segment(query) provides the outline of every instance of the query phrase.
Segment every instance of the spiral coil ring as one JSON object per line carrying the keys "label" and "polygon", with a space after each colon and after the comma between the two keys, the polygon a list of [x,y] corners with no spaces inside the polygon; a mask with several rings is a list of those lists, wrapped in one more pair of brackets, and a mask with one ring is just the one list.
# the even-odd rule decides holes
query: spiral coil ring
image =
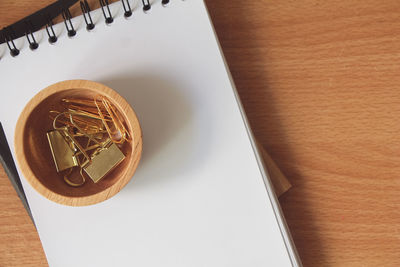
{"label": "spiral coil ring", "polygon": [[4,31],[5,31],[4,38],[5,42],[6,42],[8,47],[10,51],[11,56],[13,57],[18,56],[20,52],[17,48],[14,42],[12,37],[13,35],[12,29],[8,28],[5,28]]}
{"label": "spiral coil ring", "polygon": [[121,0],[123,7],[124,11],[124,15],[126,18],[131,16],[132,15],[132,11],[129,3],[129,0],[126,0],[126,2],[125,4],[125,0]]}
{"label": "spiral coil ring", "polygon": [[26,26],[27,30],[25,33],[25,35],[29,44],[30,49],[33,50],[37,49],[39,46],[39,45],[36,40],[32,30],[32,23],[29,21],[25,21]]}
{"label": "spiral coil ring", "polygon": [[83,15],[86,25],[87,25],[86,28],[88,31],[92,30],[95,28],[95,24],[94,24],[90,13],[91,11],[91,10],[87,1],[88,0],[83,0],[85,1],[80,1],[80,5]]}
{"label": "spiral coil ring", "polygon": [[74,28],[71,20],[72,18],[71,14],[69,10],[70,9],[64,9],[62,13],[62,18],[63,16],[65,26],[67,30],[67,33],[69,37],[72,37],[76,35],[76,32]]}
{"label": "spiral coil ring", "polygon": [[111,24],[113,22],[113,18],[109,7],[109,3],[108,0],[99,0],[100,4],[101,4],[101,8],[105,19],[106,24]]}
{"label": "spiral coil ring", "polygon": [[48,40],[50,44],[54,44],[58,39],[55,33],[53,26],[54,25],[52,20],[50,19],[48,19],[48,22],[46,26],[46,31],[49,37]]}

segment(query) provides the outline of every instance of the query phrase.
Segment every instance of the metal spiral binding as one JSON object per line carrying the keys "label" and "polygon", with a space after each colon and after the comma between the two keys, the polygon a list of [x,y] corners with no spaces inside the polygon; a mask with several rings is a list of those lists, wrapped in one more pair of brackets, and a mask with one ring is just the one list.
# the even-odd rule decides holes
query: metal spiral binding
{"label": "metal spiral binding", "polygon": [[31,22],[29,21],[25,21],[26,26],[27,30],[25,33],[25,35],[29,44],[30,49],[33,50],[37,49],[39,46],[39,44],[37,43],[33,33],[32,30],[33,27]]}
{"label": "metal spiral binding", "polygon": [[142,0],[143,7],[143,11],[146,12],[150,10],[151,9],[151,5],[149,1],[150,0]]}
{"label": "metal spiral binding", "polygon": [[[14,39],[25,36],[29,44],[29,48],[32,50],[38,49],[39,45],[34,36],[34,31],[38,30],[44,24],[48,36],[48,40],[50,44],[56,43],[58,39],[53,27],[54,26],[52,18],[56,17],[57,15],[52,13],[57,10],[61,11],[65,26],[69,37],[73,37],[77,33],[72,23],[72,16],[68,7],[77,2],[76,0],[59,0],[59,2],[50,5],[42,10],[37,12],[22,20],[15,23],[18,33],[14,34],[13,27],[14,25],[4,28],[0,32],[1,37],[0,40],[0,45],[2,42],[6,43],[12,57],[19,56],[20,50],[15,46]],[[86,25],[86,29],[89,31],[94,29],[95,25],[91,16],[91,9],[87,1],[88,0],[80,0],[80,5]],[[108,0],[99,0],[106,24],[111,24],[114,20],[110,9]],[[124,10],[124,15],[126,18],[132,16],[133,12],[129,2],[131,0],[120,0]],[[150,0],[142,0],[142,8],[144,12],[148,12],[151,8]],[[164,7],[169,4],[171,0],[162,0],[161,3]],[[45,12],[47,15],[40,17],[41,16],[39,12]],[[33,19],[35,24],[32,24],[31,19]],[[50,14],[54,14],[51,17]]]}
{"label": "metal spiral binding", "polygon": [[95,24],[94,24],[90,14],[91,10],[87,1],[88,0],[83,0],[85,1],[80,1],[80,4],[84,19],[87,26],[86,27],[87,30],[89,31],[95,28]]}
{"label": "metal spiral binding", "polygon": [[4,34],[4,39],[7,44],[8,47],[10,51],[11,56],[13,57],[18,56],[20,52],[17,48],[13,40],[12,35],[12,29],[10,28],[3,28]]}
{"label": "metal spiral binding", "polygon": [[57,37],[54,31],[53,26],[53,21],[50,19],[48,19],[48,22],[46,26],[46,31],[49,37],[48,40],[50,44],[52,44],[56,42],[57,42]]}
{"label": "metal spiral binding", "polygon": [[125,0],[121,0],[123,7],[124,11],[124,15],[126,18],[131,16],[132,15],[132,11],[129,3],[129,0],[126,0],[126,4],[125,5]]}
{"label": "metal spiral binding", "polygon": [[71,20],[72,18],[71,14],[68,8],[66,9],[64,9],[62,13],[62,18],[63,16],[65,26],[67,30],[67,33],[69,37],[72,37],[76,35],[76,32],[74,28]]}
{"label": "metal spiral binding", "polygon": [[100,2],[103,14],[104,15],[106,24],[111,24],[113,22],[113,18],[110,10],[108,0],[99,0],[99,2]]}

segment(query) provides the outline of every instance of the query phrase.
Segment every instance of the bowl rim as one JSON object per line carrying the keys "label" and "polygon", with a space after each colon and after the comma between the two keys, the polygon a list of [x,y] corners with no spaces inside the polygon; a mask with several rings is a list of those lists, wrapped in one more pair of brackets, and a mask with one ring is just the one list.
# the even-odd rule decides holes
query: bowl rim
{"label": "bowl rim", "polygon": [[[32,187],[43,196],[48,199],[57,203],[69,206],[84,206],[96,204],[108,199],[116,194],[130,181],[134,174],[141,158],[142,150],[142,132],[139,121],[133,109],[125,99],[115,91],[103,84],[97,82],[86,80],[65,80],[51,85],[43,89],[30,99],[19,116],[15,129],[14,142],[14,150],[18,164],[23,175]],[[134,134],[134,142],[132,145],[132,156],[138,153],[136,161],[131,164],[128,164],[126,169],[121,173],[121,177],[111,186],[101,191],[91,195],[78,197],[61,195],[45,186],[34,174],[24,154],[24,142],[23,140],[28,117],[35,108],[44,100],[53,94],[72,89],[82,89],[91,90],[105,96],[110,99],[119,111],[123,111],[129,129],[135,128]],[[131,121],[136,121],[138,127],[133,127],[134,122]]]}

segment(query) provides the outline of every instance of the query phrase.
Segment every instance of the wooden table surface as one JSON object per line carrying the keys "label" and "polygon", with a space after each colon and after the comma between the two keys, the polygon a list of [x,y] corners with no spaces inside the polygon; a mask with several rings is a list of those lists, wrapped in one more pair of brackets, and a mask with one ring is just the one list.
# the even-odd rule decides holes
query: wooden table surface
{"label": "wooden table surface", "polygon": [[[293,188],[280,199],[281,205],[304,266],[400,266],[400,75],[400,0],[381,0],[314,1],[308,0],[286,1],[240,1],[207,0],[207,4],[219,38],[255,135],[293,184]],[[46,261],[36,231],[25,212],[3,170],[0,170],[0,266],[46,266]],[[51,0],[1,0],[0,5],[0,28],[7,25],[49,4]],[[79,10],[75,6],[73,14]]]}

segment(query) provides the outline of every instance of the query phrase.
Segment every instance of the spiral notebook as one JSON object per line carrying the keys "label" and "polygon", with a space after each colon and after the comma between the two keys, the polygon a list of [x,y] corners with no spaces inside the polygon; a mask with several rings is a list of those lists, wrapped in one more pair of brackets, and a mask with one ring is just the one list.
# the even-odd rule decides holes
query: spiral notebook
{"label": "spiral notebook", "polygon": [[40,47],[32,51],[25,37],[13,40],[20,55],[12,57],[6,44],[0,45],[0,69],[2,84],[2,104],[0,108],[0,119],[13,152],[14,148],[13,136],[18,116],[27,102],[40,90],[61,80],[83,79],[101,82],[119,92],[136,111],[143,130],[143,155],[136,173],[126,187],[109,200],[88,207],[68,207],[51,202],[37,193],[27,182],[21,173],[22,182],[42,244],[50,266],[297,266],[302,265],[298,259],[281,211],[256,147],[238,96],[223,57],[204,3],[200,0],[174,0],[163,6],[162,1],[150,1],[151,9],[143,13],[142,2],[130,1],[133,15],[125,19],[122,2],[117,2],[109,5],[113,22],[107,25],[101,8],[90,12],[95,28],[88,32],[83,15],[71,19],[76,35],[70,38],[64,23],[52,26],[58,41],[50,45],[46,29],[32,33]]}

